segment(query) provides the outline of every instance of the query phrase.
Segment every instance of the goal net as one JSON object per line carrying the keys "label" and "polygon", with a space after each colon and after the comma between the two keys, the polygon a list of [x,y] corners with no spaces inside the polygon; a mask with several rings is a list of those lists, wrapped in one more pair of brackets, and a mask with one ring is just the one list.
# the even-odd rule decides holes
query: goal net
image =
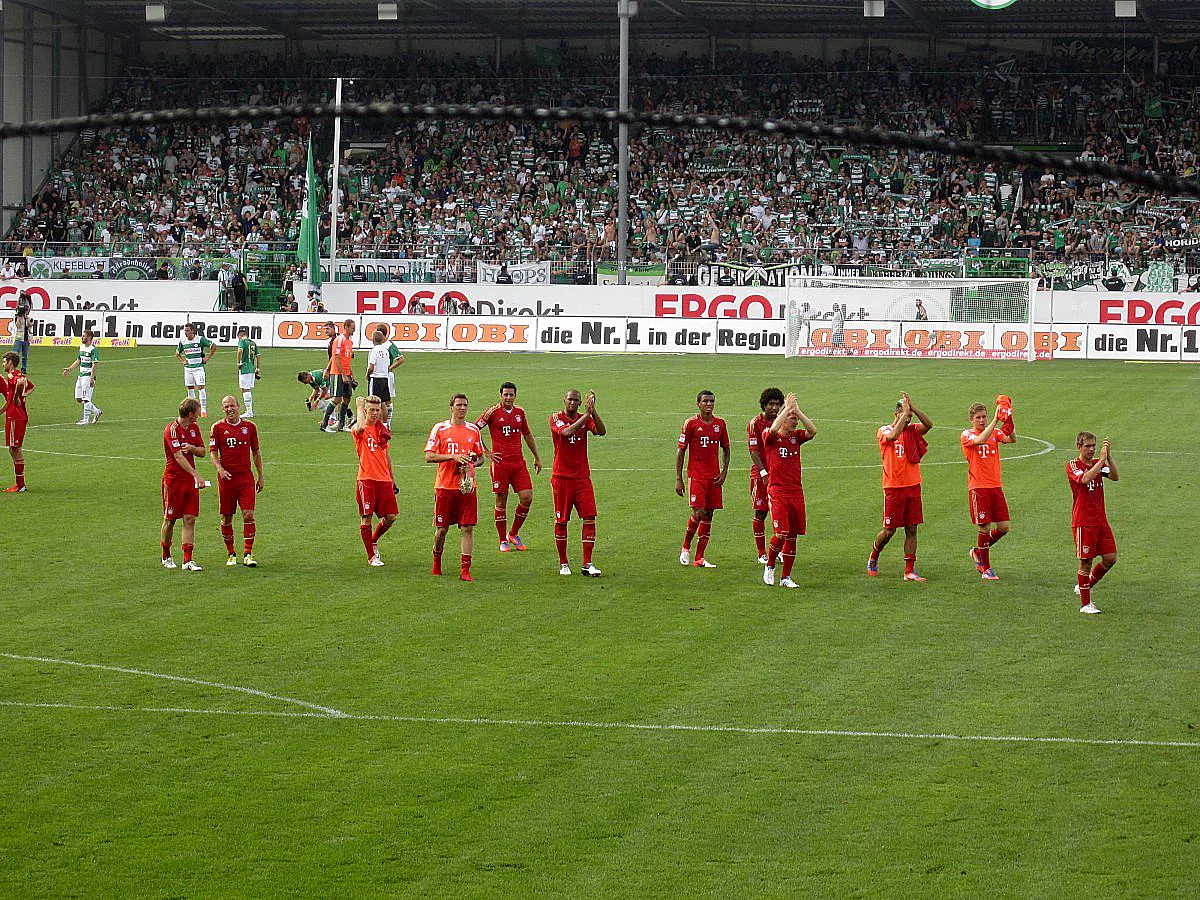
{"label": "goal net", "polygon": [[787,357],[850,354],[869,356],[1022,359],[1034,360],[1036,351],[1033,324],[1037,279],[921,278],[878,278],[827,276],[791,276],[786,285]]}

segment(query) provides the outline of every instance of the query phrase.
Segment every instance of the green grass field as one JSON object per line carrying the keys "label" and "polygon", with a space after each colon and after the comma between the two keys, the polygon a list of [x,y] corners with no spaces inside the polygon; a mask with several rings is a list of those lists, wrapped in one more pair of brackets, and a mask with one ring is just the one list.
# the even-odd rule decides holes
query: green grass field
{"label": "green grass field", "polygon": [[[367,568],[358,536],[351,437],[318,433],[294,373],[323,363],[323,353],[269,352],[256,402],[267,467],[254,570],[225,568],[213,493],[204,492],[197,548],[204,573],[165,572],[158,564],[162,428],[182,395],[180,368],[165,348],[106,352],[97,398],[103,424],[78,429],[65,351],[34,351],[27,494],[0,496],[0,549],[5,585],[0,665],[1,894],[8,896],[1049,896],[1128,897],[1200,894],[1200,623],[1192,531],[1197,499],[1196,401],[1200,368],[1108,363],[998,363],[619,356],[412,355],[403,369],[392,456],[401,476],[400,520],[383,542],[384,569]],[[507,378],[516,381],[547,463],[551,448],[546,419],[568,387],[596,388],[610,435],[590,442],[599,509],[598,580],[558,576],[546,473],[537,479],[525,554],[497,554],[488,498],[481,497],[474,585],[428,574],[433,467],[423,464],[423,440],[458,389],[481,411]],[[739,439],[765,385],[796,391],[821,433],[804,451],[809,533],[797,551],[798,592],[764,587],[751,538],[745,443],[737,442],[725,509],[715,518],[710,571],[682,570],[676,559],[687,509],[673,491],[674,439],[704,386]],[[888,548],[875,581],[863,569],[881,509],[875,432],[903,387],[933,418],[919,556],[928,585],[902,584],[899,538]],[[1013,394],[1022,442],[1004,452],[1013,533],[992,552],[1000,583],[981,583],[966,554],[972,542],[959,437],[971,401]],[[1065,466],[1079,428],[1111,436],[1123,479],[1106,490],[1121,561],[1095,593],[1105,616],[1078,615]],[[210,407],[235,385],[227,350],[210,367]],[[578,567],[578,523],[570,543]]]}

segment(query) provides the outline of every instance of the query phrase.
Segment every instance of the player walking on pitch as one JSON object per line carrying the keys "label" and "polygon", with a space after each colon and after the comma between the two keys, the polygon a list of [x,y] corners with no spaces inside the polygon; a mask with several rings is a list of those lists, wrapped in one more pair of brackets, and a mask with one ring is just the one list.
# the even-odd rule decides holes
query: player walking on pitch
{"label": "player walking on pitch", "polygon": [[763,438],[762,455],[768,471],[768,495],[774,535],[771,542],[763,576],[764,584],[775,584],[775,565],[782,556],[781,587],[794,589],[799,586],[791,577],[795,557],[796,537],[806,534],[806,512],[802,482],[801,445],[813,439],[817,432],[816,425],[800,410],[795,393],[789,393],[780,412]]}
{"label": "player walking on pitch", "polygon": [[760,396],[760,408],[762,412],[747,424],[747,443],[751,461],[750,492],[754,514],[752,529],[758,553],[758,563],[765,566],[768,561],[765,528],[765,523],[769,510],[767,470],[762,454],[763,438],[782,408],[785,398],[780,388],[771,387],[764,390]]}
{"label": "player walking on pitch", "polygon": [[[1073,497],[1072,522],[1077,557],[1079,562],[1075,590],[1081,601],[1080,613],[1097,615],[1102,611],[1092,602],[1091,591],[1116,563],[1117,553],[1115,538],[1107,520],[1102,479],[1119,480],[1119,474],[1111,453],[1110,440],[1106,437],[1102,443],[1099,457],[1096,456],[1097,439],[1094,434],[1085,431],[1079,433],[1076,440],[1079,456],[1065,464]],[[1093,567],[1092,562],[1096,557],[1100,557]]]}
{"label": "player walking on pitch", "polygon": [[189,322],[184,327],[185,337],[178,342],[176,356],[184,365],[184,381],[188,399],[199,399],[201,418],[207,418],[206,381],[206,365],[214,355],[216,347],[207,337],[198,334],[196,325]]}
{"label": "player walking on pitch", "polygon": [[394,343],[388,339],[389,332],[387,326],[381,325],[375,329],[372,338],[373,345],[369,353],[368,364],[366,372],[368,391],[371,395],[379,396],[384,403],[386,424],[391,427],[395,393],[395,381],[394,370],[404,363],[404,358],[399,352]]}
{"label": "player walking on pitch", "polygon": [[[357,419],[351,428],[359,461],[356,488],[356,495],[360,516],[360,533],[370,566],[379,567],[384,565],[378,550],[378,541],[391,527],[398,513],[397,497],[398,491],[388,449],[392,433],[382,421],[383,404],[379,397],[370,396],[356,398]],[[372,516],[379,517],[379,524],[372,530]]]}
{"label": "player walking on pitch", "polygon": [[0,359],[4,372],[0,379],[0,396],[4,401],[3,411],[5,415],[5,444],[8,448],[13,462],[16,483],[1,492],[7,493],[22,493],[27,491],[24,475],[25,464],[22,446],[28,423],[26,398],[35,388],[35,384],[20,370],[21,356],[14,351],[8,351]]}
{"label": "player walking on pitch", "polygon": [[425,462],[439,464],[435,480],[434,537],[432,575],[442,575],[441,562],[446,535],[450,526],[457,524],[461,532],[461,556],[460,579],[469,582],[474,581],[470,573],[473,549],[473,531],[478,516],[475,465],[489,455],[483,444],[479,427],[465,419],[469,403],[466,394],[456,393],[450,401],[450,418],[434,425],[425,447]]}
{"label": "player walking on pitch", "polygon": [[[585,402],[578,390],[572,389],[565,394],[564,409],[550,416],[554,452],[552,464],[551,482],[555,515],[554,533],[560,562],[560,575],[571,575],[567,552],[567,525],[574,509],[582,519],[582,575],[590,577],[600,577],[602,573],[591,561],[596,538],[595,522],[597,511],[587,452],[587,439],[589,432],[599,437],[606,435],[606,428],[596,409],[596,394],[590,390]],[[581,402],[585,411],[580,413]]]}
{"label": "player walking on pitch", "polygon": [[[264,483],[263,466],[256,425],[241,416],[237,401],[233,396],[225,396],[221,402],[224,418],[213,425],[210,431],[209,445],[212,462],[216,470],[219,499],[220,530],[228,555],[226,566],[237,566],[233,526],[233,515],[240,506],[243,522],[243,565],[253,568],[258,565],[251,554],[256,532],[255,514],[256,494],[263,490]],[[251,462],[258,474],[256,479],[251,470]]]}
{"label": "player walking on pitch", "polygon": [[[518,534],[528,515],[532,500],[532,481],[523,455],[522,440],[527,444],[533,456],[535,473],[540,474],[542,465],[535,440],[529,428],[525,411],[515,404],[517,389],[513,382],[504,382],[499,389],[500,403],[490,407],[474,422],[479,429],[487,428],[491,439],[492,457],[491,468],[492,488],[495,498],[494,518],[501,552],[513,550],[524,552],[527,548]],[[507,500],[510,486],[519,498],[511,530],[507,524]]]}
{"label": "player walking on pitch", "polygon": [[346,421],[350,411],[349,406],[354,386],[352,371],[354,348],[353,336],[356,322],[352,319],[346,319],[343,324],[341,334],[331,338],[329,362],[325,371],[330,387],[331,398],[333,406],[325,412],[327,423],[335,407],[338,414],[338,420],[336,424],[331,423],[324,429],[328,432],[347,431]]}
{"label": "player walking on pitch", "polygon": [[182,546],[184,557],[182,569],[189,571],[203,571],[193,559],[195,524],[199,509],[199,492],[205,485],[195,467],[194,458],[206,456],[207,451],[197,423],[201,408],[196,398],[188,398],[180,404],[177,419],[169,423],[164,430],[164,446],[166,461],[162,482],[162,493],[164,516],[160,539],[163,567],[170,569],[178,568],[172,557],[172,545],[175,522],[182,519]]}
{"label": "player walking on pitch", "polygon": [[79,369],[75,387],[75,398],[82,406],[82,418],[75,425],[90,425],[99,421],[103,411],[94,405],[93,397],[99,360],[99,353],[94,341],[95,335],[93,331],[89,330],[84,332],[81,345],[75,361],[62,371],[65,378],[72,370]]}
{"label": "player walking on pitch", "polygon": [[934,426],[930,418],[913,405],[907,393],[901,392],[901,400],[897,403],[893,422],[878,429],[877,436],[882,462],[884,499],[883,526],[873,543],[867,567],[868,575],[878,575],[878,557],[898,528],[904,528],[905,581],[926,582],[916,569],[917,528],[923,521],[920,462],[926,447],[924,435]]}
{"label": "player walking on pitch", "polygon": [[1000,580],[990,565],[990,548],[1008,533],[1010,525],[1008,509],[1002,483],[999,444],[1016,443],[1015,431],[1004,431],[1002,408],[998,406],[989,423],[985,404],[975,403],[968,409],[971,427],[963,431],[960,436],[963,453],[968,463],[968,491],[970,515],[978,530],[976,546],[970,549],[969,554],[983,580],[993,581]]}
{"label": "player walking on pitch", "polygon": [[257,380],[261,379],[259,348],[255,341],[250,339],[248,326],[241,326],[237,333],[237,364],[239,383],[245,409],[244,418],[249,419],[254,418],[253,405],[253,391]]}
{"label": "player walking on pitch", "polygon": [[[692,511],[686,526],[679,561],[681,565],[689,566],[693,536],[697,537],[697,548],[694,566],[704,568],[716,568],[705,556],[709,540],[714,510],[723,508],[722,488],[727,476],[730,457],[730,443],[725,420],[714,415],[715,393],[704,389],[697,396],[698,414],[689,418],[681,429],[676,456],[676,494],[685,497],[683,468],[685,454],[688,458],[686,494]],[[718,467],[718,447],[722,456]]]}

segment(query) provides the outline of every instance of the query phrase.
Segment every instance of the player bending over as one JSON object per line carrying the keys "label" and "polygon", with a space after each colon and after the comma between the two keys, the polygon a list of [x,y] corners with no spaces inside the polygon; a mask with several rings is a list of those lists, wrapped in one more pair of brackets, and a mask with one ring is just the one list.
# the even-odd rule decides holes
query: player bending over
{"label": "player bending over", "polygon": [[914,582],[927,581],[916,571],[917,527],[923,522],[920,463],[926,447],[924,436],[934,425],[921,410],[913,406],[907,393],[901,392],[901,399],[896,405],[893,422],[878,429],[877,436],[882,462],[884,499],[883,526],[873,543],[867,567],[869,576],[878,575],[878,557],[899,527],[905,531],[904,547],[905,572],[902,579]]}
{"label": "player bending over", "polygon": [[[372,395],[356,399],[357,417],[351,429],[359,462],[356,486],[356,494],[360,515],[360,533],[370,566],[378,567],[384,565],[378,550],[378,541],[392,526],[398,513],[397,497],[398,491],[388,449],[391,433],[382,420],[383,405],[381,399]],[[372,516],[378,516],[379,524],[372,530]]]}
{"label": "player bending over", "polygon": [[[535,440],[529,428],[525,411],[515,404],[517,390],[514,383],[506,381],[500,386],[499,394],[501,402],[488,408],[474,423],[479,429],[487,428],[491,439],[492,459],[491,466],[492,488],[495,498],[494,518],[501,552],[513,550],[522,551],[528,549],[518,534],[528,515],[532,501],[532,482],[523,454],[522,439],[533,454],[535,473],[540,474],[542,465]],[[507,525],[507,500],[510,486],[519,498],[511,529]]]}
{"label": "player bending over", "polygon": [[82,406],[82,418],[75,425],[88,425],[99,422],[103,411],[94,405],[93,396],[99,362],[99,354],[94,342],[95,336],[93,331],[89,330],[84,332],[76,360],[69,366],[63,370],[63,377],[67,376],[72,370],[79,369],[75,387],[75,398]]}
{"label": "player bending over", "polygon": [[460,579],[469,582],[474,581],[470,573],[473,549],[473,529],[478,520],[475,466],[488,455],[482,441],[480,430],[474,423],[465,420],[469,402],[466,394],[456,393],[450,401],[450,418],[434,425],[425,447],[425,462],[439,464],[435,479],[434,538],[432,575],[442,575],[441,562],[446,534],[450,526],[458,524],[461,534],[460,546],[461,554]]}
{"label": "player bending over", "polygon": [[[1065,464],[1073,497],[1072,524],[1078,560],[1077,584],[1074,589],[1081,602],[1080,612],[1086,614],[1098,614],[1102,611],[1092,602],[1091,591],[1116,563],[1117,553],[1115,538],[1107,520],[1104,499],[1103,478],[1119,481],[1117,468],[1111,454],[1110,440],[1106,437],[1103,441],[1099,457],[1096,456],[1097,439],[1094,434],[1085,431],[1079,433],[1076,440],[1079,456]],[[1093,568],[1092,560],[1099,557]]]}
{"label": "player bending over", "polygon": [[8,351],[0,360],[4,374],[0,378],[0,398],[4,401],[3,410],[5,417],[5,442],[13,462],[15,477],[15,484],[5,489],[3,493],[24,493],[27,489],[24,475],[25,463],[22,446],[28,423],[26,399],[36,386],[20,369],[21,357],[16,351]]}
{"label": "player bending over", "polygon": [[[248,567],[257,567],[252,552],[256,531],[255,517],[256,495],[264,489],[263,466],[256,425],[240,415],[237,400],[232,396],[225,396],[221,402],[224,418],[213,425],[210,431],[209,445],[212,462],[216,470],[219,499],[220,530],[227,552],[227,566],[237,566],[233,526],[233,515],[240,506],[243,520],[243,564]],[[251,470],[251,462],[258,474],[256,479]]]}
{"label": "player bending over", "polygon": [[214,355],[216,347],[207,337],[198,334],[197,326],[190,322],[184,325],[185,337],[178,342],[176,356],[184,365],[184,381],[188,399],[199,399],[201,418],[207,418],[206,381],[206,365]]}
{"label": "player bending over", "polygon": [[[596,539],[596,504],[587,453],[587,439],[589,432],[599,437],[606,435],[606,428],[596,409],[596,396],[594,391],[589,392],[584,402],[578,390],[572,389],[565,394],[564,409],[550,416],[554,452],[551,479],[555,516],[554,532],[560,563],[560,575],[570,576],[571,572],[567,554],[567,526],[573,509],[582,518],[582,545],[583,563],[580,574],[590,577],[600,577],[602,573],[591,561]],[[580,413],[580,402],[584,403],[585,413]]]}
{"label": "player bending over", "polygon": [[978,529],[976,546],[969,550],[969,554],[983,580],[995,581],[999,579],[991,567],[990,548],[1008,533],[1010,525],[1008,509],[1002,483],[999,444],[1016,443],[1015,430],[1004,431],[1002,409],[999,405],[989,423],[985,404],[975,403],[968,410],[971,426],[960,434],[963,453],[968,463],[968,493],[971,519]]}
{"label": "player bending over", "polygon": [[[683,469],[685,454],[688,458],[686,494],[691,511],[685,530],[679,560],[681,565],[689,566],[692,538],[697,536],[695,567],[715,568],[715,565],[705,557],[714,511],[723,508],[722,486],[726,478],[730,459],[730,443],[725,420],[714,415],[715,395],[712,391],[704,390],[697,395],[698,414],[689,418],[682,427],[676,455],[676,494],[685,497]],[[718,466],[718,447],[722,458]]]}
{"label": "player bending over", "polygon": [[815,437],[818,429],[800,409],[795,394],[789,393],[780,412],[764,436],[762,453],[768,472],[768,494],[774,534],[764,568],[763,580],[766,585],[775,584],[775,566],[781,556],[783,562],[780,586],[793,589],[799,586],[791,577],[795,557],[796,537],[806,534],[806,513],[803,489],[800,446]]}
{"label": "player bending over", "polygon": [[[300,371],[297,375],[298,382],[311,388],[309,395],[305,402],[306,409],[311,410],[316,409],[324,413],[330,407],[328,384],[323,370]],[[319,430],[323,430],[325,426],[323,424],[319,426]]]}
{"label": "player bending over", "polygon": [[189,397],[180,404],[177,419],[169,423],[164,430],[164,446],[166,461],[162,482],[162,493],[164,516],[160,539],[163,567],[170,569],[178,568],[172,557],[172,543],[175,522],[182,519],[182,545],[184,557],[182,569],[188,571],[203,571],[193,559],[195,524],[199,509],[199,492],[205,485],[196,469],[194,458],[206,456],[207,450],[196,422],[201,410],[200,401]]}
{"label": "player bending over", "polygon": [[762,412],[747,424],[747,443],[751,461],[750,492],[754,514],[752,530],[758,554],[758,564],[765,565],[768,561],[766,545],[765,524],[769,509],[767,471],[762,455],[763,437],[778,415],[785,399],[783,393],[779,388],[772,387],[764,390],[760,397],[760,408]]}

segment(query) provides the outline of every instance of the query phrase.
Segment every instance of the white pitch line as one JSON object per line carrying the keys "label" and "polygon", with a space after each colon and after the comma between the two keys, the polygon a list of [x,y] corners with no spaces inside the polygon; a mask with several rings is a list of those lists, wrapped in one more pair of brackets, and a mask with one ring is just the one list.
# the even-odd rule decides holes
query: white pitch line
{"label": "white pitch line", "polygon": [[346,717],[346,713],[336,709],[285,696],[273,694],[251,688],[204,680],[183,676],[159,673],[131,668],[36,656],[31,656],[0,652],[0,656],[13,660],[45,663],[133,675],[181,683],[185,683],[245,694],[265,699],[296,705],[322,713],[328,716],[337,718]]}
{"label": "white pitch line", "polygon": [[329,719],[362,722],[521,728],[607,730],[670,733],[686,733],[845,738],[1049,745],[1127,747],[1200,750],[1200,742],[1116,738],[1110,739],[1060,736],[982,735],[931,732],[883,731],[837,729],[810,729],[789,727],[602,722],[579,720],[503,719],[478,717],[330,714],[314,712],[251,711],[172,707],[140,707],[0,700],[0,707],[34,709],[108,712],[128,712],[247,717]]}

